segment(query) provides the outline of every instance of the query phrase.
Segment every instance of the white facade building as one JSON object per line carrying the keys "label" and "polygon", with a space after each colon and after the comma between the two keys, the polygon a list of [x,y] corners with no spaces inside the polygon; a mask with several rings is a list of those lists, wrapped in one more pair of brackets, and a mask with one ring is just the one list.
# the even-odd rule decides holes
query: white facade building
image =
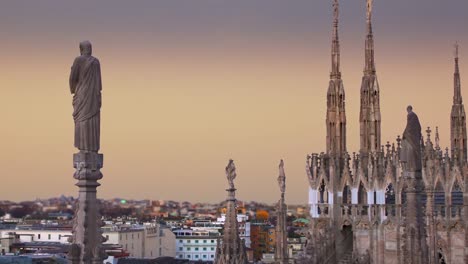
{"label": "white facade building", "polygon": [[201,260],[204,261],[214,261],[216,253],[217,242],[220,237],[220,233],[212,229],[202,230],[180,229],[182,230],[175,230],[173,231],[176,236],[176,259],[185,259],[193,261]]}
{"label": "white facade building", "polygon": [[[155,258],[164,256],[175,257],[175,244],[176,246],[175,235],[169,229],[163,228],[159,225],[151,223],[143,225],[107,225],[102,228],[103,235],[107,240],[104,244],[113,244],[120,245],[125,251],[129,253],[130,257],[139,258]],[[0,230],[0,238],[7,238],[14,237],[16,241],[21,243],[36,242],[58,242],[66,244],[70,243],[68,239],[71,237],[71,229],[67,228],[31,227],[21,226],[14,229],[4,230]]]}

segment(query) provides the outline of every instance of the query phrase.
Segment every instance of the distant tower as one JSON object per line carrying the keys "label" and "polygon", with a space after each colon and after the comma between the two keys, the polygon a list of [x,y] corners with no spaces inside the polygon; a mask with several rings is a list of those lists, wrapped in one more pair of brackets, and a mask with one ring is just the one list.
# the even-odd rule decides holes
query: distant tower
{"label": "distant tower", "polygon": [[454,154],[456,154],[457,158],[460,163],[465,163],[467,160],[467,139],[466,120],[466,116],[461,93],[461,84],[459,68],[459,62],[458,53],[459,47],[457,43],[455,46],[455,62],[454,85],[454,89],[453,104],[451,112],[451,147]]}
{"label": "distant tower", "polygon": [[233,160],[230,160],[228,165],[226,168],[226,174],[229,184],[229,189],[227,189],[228,195],[226,202],[226,219],[224,225],[224,229],[222,242],[217,244],[216,255],[215,264],[247,264],[248,262],[246,254],[244,241],[240,239],[237,218],[236,203],[234,182],[233,182],[236,176],[236,169]]}
{"label": "distant tower", "polygon": [[285,203],[285,190],[286,186],[285,182],[286,178],[284,170],[284,163],[281,159],[279,166],[279,172],[278,183],[280,188],[281,194],[281,198],[278,202],[277,207],[277,215],[276,238],[276,242],[275,259],[276,263],[281,264],[285,264],[289,263],[288,260],[288,255],[287,232],[287,220],[286,216],[287,212],[287,207]]}
{"label": "distant tower", "polygon": [[346,123],[345,100],[345,93],[342,78],[341,80],[340,63],[340,49],[338,33],[339,4],[338,0],[334,0],[333,6],[334,10],[333,35],[332,40],[332,69],[331,69],[329,86],[327,94],[327,114],[326,118],[327,134],[327,154],[337,156],[341,156],[346,150]]}
{"label": "distant tower", "polygon": [[366,156],[371,152],[379,151],[381,143],[381,125],[380,102],[380,91],[376,73],[376,69],[374,59],[374,43],[372,27],[372,4],[373,0],[367,0],[367,37],[365,43],[365,65],[364,74],[362,81],[360,95],[361,99],[360,114],[360,154]]}

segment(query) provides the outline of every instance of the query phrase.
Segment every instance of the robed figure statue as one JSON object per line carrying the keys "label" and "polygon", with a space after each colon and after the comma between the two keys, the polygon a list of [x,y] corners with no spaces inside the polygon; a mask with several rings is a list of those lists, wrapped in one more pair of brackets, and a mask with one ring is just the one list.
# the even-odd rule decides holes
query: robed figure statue
{"label": "robed figure statue", "polygon": [[421,143],[422,139],[421,130],[421,126],[417,115],[412,110],[412,106],[408,106],[407,109],[408,114],[407,117],[407,125],[403,133],[402,142],[401,157],[401,161],[406,163],[406,171],[412,172],[421,171],[422,167],[421,156]]}
{"label": "robed figure statue", "polygon": [[80,51],[81,55],[76,58],[72,66],[69,81],[71,93],[74,94],[73,99],[73,107],[74,109],[73,116],[75,124],[75,131],[74,146],[81,151],[90,152],[97,152],[100,148],[100,122],[101,92],[102,89],[100,64],[98,59],[92,56],[92,44],[88,41],[84,41],[80,43]]}

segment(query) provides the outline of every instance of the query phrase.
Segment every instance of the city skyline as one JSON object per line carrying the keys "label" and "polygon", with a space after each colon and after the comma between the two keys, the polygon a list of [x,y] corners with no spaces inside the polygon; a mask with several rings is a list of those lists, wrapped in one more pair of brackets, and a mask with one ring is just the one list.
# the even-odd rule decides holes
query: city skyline
{"label": "city skyline", "polygon": [[[2,90],[0,109],[5,115],[6,126],[0,133],[3,143],[0,166],[3,185],[12,187],[2,191],[2,199],[21,200],[75,193],[71,155],[74,151],[71,99],[68,87],[68,75],[73,58],[78,55],[78,42],[87,38],[94,43],[94,53],[101,60],[103,76],[102,152],[106,154],[100,198],[125,197],[139,199],[160,199],[205,201],[223,201],[225,184],[224,165],[232,157],[238,168],[236,183],[239,200],[254,200],[272,203],[281,197],[276,182],[278,161],[284,158],[288,189],[286,203],[306,203],[308,186],[305,170],[305,156],[311,152],[325,152],[325,129],[326,93],[330,71],[331,10],[329,1],[314,3],[303,1],[288,4],[277,1],[226,3],[183,3],[178,1],[149,3],[137,8],[120,1],[108,10],[103,2],[90,8],[51,0],[42,5],[19,0],[0,11],[0,26],[8,38],[3,42],[0,86]],[[460,45],[460,67],[462,79],[462,95],[466,95],[463,82],[468,63],[464,51],[468,46],[465,11],[468,5],[460,0],[448,5],[433,1],[415,1],[409,4],[400,0],[391,2],[376,1],[373,19],[377,69],[381,89],[382,143],[391,142],[403,132],[406,119],[406,105],[412,104],[424,128],[439,126],[442,147],[449,147],[449,121],[453,90],[453,45],[457,40]],[[342,1],[340,25],[342,76],[346,92],[348,127],[348,152],[359,151],[359,89],[364,65],[365,1],[346,2]],[[89,11],[85,21],[81,20],[82,11]],[[32,186],[24,186],[20,178],[27,180]],[[402,100],[402,91],[409,95]]]}

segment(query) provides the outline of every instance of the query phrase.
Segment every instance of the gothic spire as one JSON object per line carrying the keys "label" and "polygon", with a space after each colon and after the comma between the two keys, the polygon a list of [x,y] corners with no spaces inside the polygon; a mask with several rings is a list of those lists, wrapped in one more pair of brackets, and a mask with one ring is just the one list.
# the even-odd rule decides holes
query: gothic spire
{"label": "gothic spire", "polygon": [[380,102],[380,90],[377,78],[374,57],[374,42],[372,26],[372,18],[373,0],[367,0],[366,32],[365,49],[365,64],[361,87],[360,125],[361,148],[360,152],[364,158],[371,153],[380,151],[381,141],[381,125]]}
{"label": "gothic spire", "polygon": [[367,36],[365,44],[365,68],[364,73],[368,75],[370,75],[375,74],[376,70],[375,68],[374,55],[374,43],[372,27],[372,18],[373,0],[367,0]]}
{"label": "gothic spire", "polygon": [[235,195],[236,189],[234,185],[234,180],[237,175],[235,166],[233,160],[230,160],[225,170],[229,185],[229,189],[227,189],[228,195],[226,202],[226,214],[223,235],[221,243],[218,243],[216,251],[216,255],[215,264],[246,264],[248,263],[246,254],[244,241],[240,239],[237,218],[236,204],[237,202]]}
{"label": "gothic spire", "polygon": [[459,65],[459,48],[458,44],[455,44],[455,61],[454,84],[454,89],[453,102],[450,121],[451,123],[451,144],[452,152],[457,156],[459,161],[463,163],[466,163],[468,153],[467,142],[466,115],[462,99],[461,90],[461,85]]}
{"label": "gothic spire", "polygon": [[333,0],[333,9],[334,15],[333,26],[332,47],[332,68],[330,76],[330,78],[335,79],[340,79],[341,77],[340,66],[340,51],[339,36],[338,32],[339,14],[339,4],[338,0]]}
{"label": "gothic spire", "polygon": [[459,46],[457,42],[455,45],[455,64],[454,83],[454,92],[453,103],[456,104],[462,104],[461,85],[459,67]]}

